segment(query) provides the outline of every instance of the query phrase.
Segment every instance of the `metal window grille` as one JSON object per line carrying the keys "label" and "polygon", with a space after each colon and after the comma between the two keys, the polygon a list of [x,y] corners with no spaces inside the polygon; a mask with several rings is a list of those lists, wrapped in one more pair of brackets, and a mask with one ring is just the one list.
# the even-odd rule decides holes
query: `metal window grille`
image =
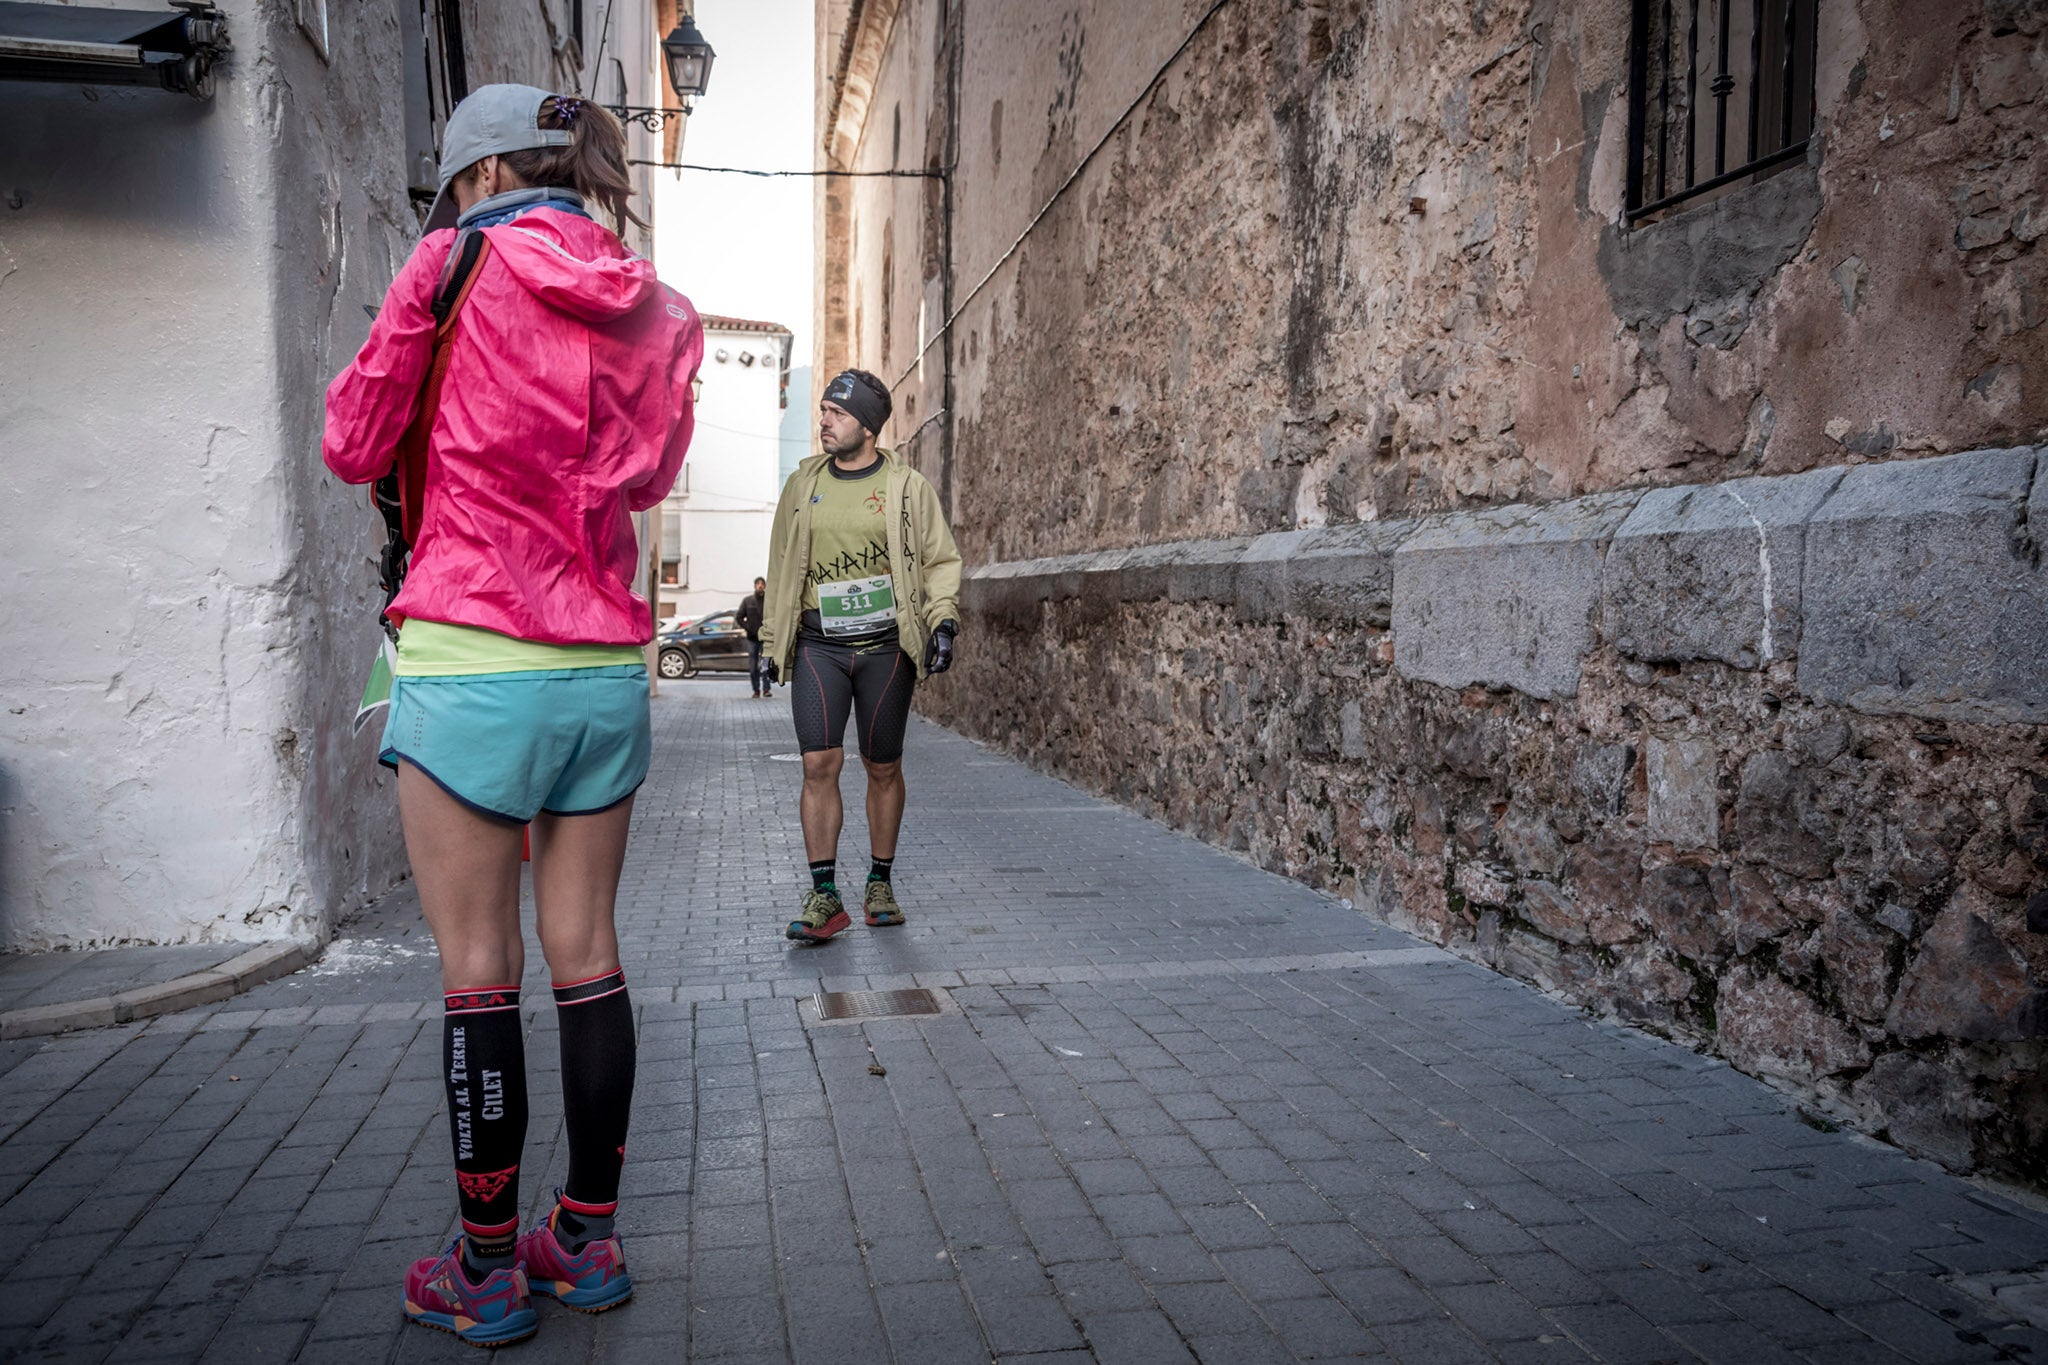
{"label": "metal window grille", "polygon": [[1806,151],[1813,128],[1818,0],[1632,0],[1630,135],[1627,207],[1632,222],[1798,160]]}

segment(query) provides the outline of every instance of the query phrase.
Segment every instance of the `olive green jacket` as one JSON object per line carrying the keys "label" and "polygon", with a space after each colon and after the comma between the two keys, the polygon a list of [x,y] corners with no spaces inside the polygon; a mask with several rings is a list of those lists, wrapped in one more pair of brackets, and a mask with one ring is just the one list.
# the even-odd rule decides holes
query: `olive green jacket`
{"label": "olive green jacket", "polygon": [[[932,630],[943,620],[957,620],[962,561],[931,483],[889,449],[878,451],[886,465],[887,541],[893,573],[901,648],[912,658],[920,678],[924,675],[926,645]],[[789,679],[810,562],[812,505],[829,456],[821,453],[805,459],[783,487],[771,532],[766,601],[760,635],[764,658],[773,661],[785,681]]]}

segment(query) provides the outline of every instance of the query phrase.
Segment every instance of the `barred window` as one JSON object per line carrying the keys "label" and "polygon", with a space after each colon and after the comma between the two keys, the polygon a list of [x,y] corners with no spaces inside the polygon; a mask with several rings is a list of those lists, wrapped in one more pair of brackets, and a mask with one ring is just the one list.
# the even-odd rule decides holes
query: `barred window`
{"label": "barred window", "polygon": [[1627,206],[1631,223],[1797,162],[1805,153],[1813,127],[1818,0],[1632,0],[1630,130]]}

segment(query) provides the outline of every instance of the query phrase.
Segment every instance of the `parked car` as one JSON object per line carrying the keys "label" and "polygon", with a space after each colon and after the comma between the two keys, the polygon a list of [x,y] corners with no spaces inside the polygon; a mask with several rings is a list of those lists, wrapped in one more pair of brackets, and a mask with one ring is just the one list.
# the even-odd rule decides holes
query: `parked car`
{"label": "parked car", "polygon": [[749,665],[748,641],[735,620],[735,612],[725,611],[667,629],[659,634],[658,672],[663,679],[688,679],[702,672],[747,672]]}

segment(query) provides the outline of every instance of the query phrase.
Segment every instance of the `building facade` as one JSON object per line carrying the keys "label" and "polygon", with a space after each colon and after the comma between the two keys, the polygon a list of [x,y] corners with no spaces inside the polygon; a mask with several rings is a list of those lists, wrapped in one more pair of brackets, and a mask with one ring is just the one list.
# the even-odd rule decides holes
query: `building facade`
{"label": "building facade", "polygon": [[660,616],[689,620],[735,608],[752,589],[753,579],[766,573],[771,523],[782,480],[779,470],[782,432],[788,398],[792,333],[780,324],[703,314],[705,345],[690,456],[674,490],[661,509]]}
{"label": "building facade", "polygon": [[2048,1182],[2048,595],[2037,531],[2048,504],[2048,253],[2040,129],[2048,53],[2041,8],[2004,1],[1771,0],[1771,4],[1245,0],[1009,5],[987,0],[820,0],[819,165],[893,174],[820,182],[818,372],[857,362],[896,385],[895,443],[941,487],[970,567],[959,666],[922,695],[933,716],[1543,988],[1719,1054],[1845,1120],[1958,1167]]}
{"label": "building facade", "polygon": [[[350,726],[379,629],[374,559],[384,533],[362,490],[338,485],[319,459],[325,386],[363,341],[373,306],[418,239],[441,122],[467,88],[510,79],[637,105],[675,105],[660,83],[656,4],[552,0],[510,8],[473,0],[377,0],[365,2],[223,0],[218,13],[232,48],[211,69],[211,98],[92,81],[0,80],[0,355],[0,522],[13,584],[0,639],[0,950],[326,934],[345,912],[392,885],[405,869],[389,781],[374,764],[377,735]],[[633,128],[634,157],[659,159],[662,134]]]}

